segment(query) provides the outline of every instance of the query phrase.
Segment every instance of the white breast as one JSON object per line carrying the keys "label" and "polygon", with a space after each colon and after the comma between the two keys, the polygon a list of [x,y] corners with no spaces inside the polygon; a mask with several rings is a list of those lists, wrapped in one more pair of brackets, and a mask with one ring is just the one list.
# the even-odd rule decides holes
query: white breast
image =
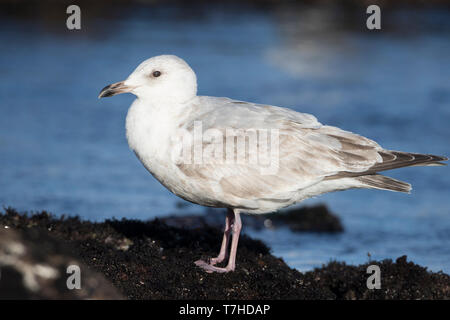
{"label": "white breast", "polygon": [[154,108],[144,104],[141,100],[136,99],[129,109],[126,119],[126,134],[128,143],[130,147],[135,153],[144,166],[159,180],[164,179],[165,171],[167,167],[170,156],[169,150],[170,142],[170,136],[173,126],[173,122],[169,121],[169,115],[159,109]]}
{"label": "white breast", "polygon": [[171,191],[177,195],[188,200],[195,202],[194,195],[196,193],[195,188],[190,186],[185,176],[181,174],[175,163],[172,153],[175,148],[173,139],[176,134],[180,121],[179,112],[169,104],[159,108],[155,107],[136,99],[129,109],[126,119],[126,134],[129,146],[135,153],[138,158],[149,172],[162,184]]}

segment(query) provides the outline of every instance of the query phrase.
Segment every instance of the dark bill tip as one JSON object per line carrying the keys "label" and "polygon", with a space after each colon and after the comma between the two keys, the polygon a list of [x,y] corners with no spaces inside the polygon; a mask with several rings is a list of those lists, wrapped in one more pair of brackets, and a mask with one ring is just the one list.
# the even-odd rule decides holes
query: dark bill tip
{"label": "dark bill tip", "polygon": [[114,95],[113,89],[112,91],[109,84],[108,86],[106,86],[101,90],[99,95],[98,98],[109,97]]}
{"label": "dark bill tip", "polygon": [[115,95],[127,92],[129,92],[130,88],[125,85],[124,86],[123,80],[122,82],[118,82],[113,84],[111,84],[103,88],[100,92],[98,98],[110,97]]}

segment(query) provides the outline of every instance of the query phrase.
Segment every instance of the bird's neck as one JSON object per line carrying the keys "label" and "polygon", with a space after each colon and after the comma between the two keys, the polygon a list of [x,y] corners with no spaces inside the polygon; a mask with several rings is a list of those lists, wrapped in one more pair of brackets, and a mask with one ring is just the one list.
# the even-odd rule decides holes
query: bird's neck
{"label": "bird's neck", "polygon": [[155,111],[159,110],[167,112],[178,112],[184,108],[185,108],[197,98],[196,94],[192,95],[191,94],[187,95],[178,95],[180,94],[174,95],[167,94],[163,95],[150,95],[148,96],[144,95],[137,97],[137,102],[141,105],[145,106]]}

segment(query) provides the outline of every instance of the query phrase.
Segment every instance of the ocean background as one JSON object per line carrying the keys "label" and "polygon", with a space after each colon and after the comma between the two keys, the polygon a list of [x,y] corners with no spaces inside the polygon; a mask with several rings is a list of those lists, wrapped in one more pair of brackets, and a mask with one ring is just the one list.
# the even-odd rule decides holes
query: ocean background
{"label": "ocean background", "polygon": [[[434,7],[382,9],[382,31],[367,31],[365,8],[344,8],[327,5],[293,5],[260,6],[252,3],[228,5],[222,4],[188,6],[159,4],[151,5],[86,5],[82,9],[82,30],[69,32],[65,25],[65,7],[38,5],[24,10],[0,5],[0,206],[32,212],[46,209],[56,215],[75,215],[94,221],[122,217],[145,220],[163,216],[202,213],[206,209],[183,201],[170,193],[149,174],[127,146],[124,124],[128,107],[135,98],[128,94],[98,101],[97,94],[105,85],[125,79],[141,61],[158,54],[175,54],[185,59],[197,73],[200,95],[225,96],[240,100],[283,106],[314,114],[322,123],[335,126],[367,136],[389,149],[450,156],[450,10]],[[411,195],[371,190],[356,190],[327,194],[300,204],[325,203],[342,221],[345,231],[339,234],[294,233],[287,229],[257,231],[243,226],[246,233],[264,241],[291,266],[304,271],[334,260],[355,264],[368,262],[368,252],[373,260],[403,256],[434,271],[450,272],[450,167],[416,167],[391,171],[389,175],[413,184]]]}

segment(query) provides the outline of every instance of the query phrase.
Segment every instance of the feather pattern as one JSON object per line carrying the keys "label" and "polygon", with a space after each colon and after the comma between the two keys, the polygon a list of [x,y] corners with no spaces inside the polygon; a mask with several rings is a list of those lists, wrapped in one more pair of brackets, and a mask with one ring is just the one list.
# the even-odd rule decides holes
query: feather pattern
{"label": "feather pattern", "polygon": [[[181,173],[208,187],[214,196],[222,195],[221,202],[226,202],[226,199],[233,199],[233,206],[256,212],[265,212],[300,201],[310,195],[307,189],[314,185],[320,186],[317,193],[328,192],[327,180],[364,176],[385,170],[411,165],[434,163],[446,159],[442,157],[397,152],[385,150],[372,140],[338,128],[320,124],[314,116],[283,108],[232,100],[227,98],[200,97],[198,102],[202,107],[202,113],[192,112],[181,126],[193,135],[195,121],[201,121],[203,132],[213,129],[220,132],[219,138],[206,141],[201,137],[194,141],[201,144],[203,149],[222,150],[221,157],[199,164],[178,163],[177,167]],[[273,174],[262,174],[262,163],[255,163],[231,161],[227,163],[225,158],[226,150],[226,141],[235,141],[248,139],[248,133],[243,130],[278,130],[279,150],[277,169]],[[362,179],[342,180],[347,182],[344,189],[361,187],[378,188],[383,182],[392,184],[388,177],[383,179],[377,176]],[[244,152],[246,161],[251,157],[248,146],[243,151],[234,146],[232,157],[235,161],[239,152]],[[270,198],[273,205],[265,209],[262,204]],[[228,129],[236,129],[231,134]],[[394,191],[400,191],[408,187],[404,187]],[[384,189],[394,190],[388,186]],[[181,147],[182,153],[187,151]],[[187,152],[193,154],[194,149]]]}

